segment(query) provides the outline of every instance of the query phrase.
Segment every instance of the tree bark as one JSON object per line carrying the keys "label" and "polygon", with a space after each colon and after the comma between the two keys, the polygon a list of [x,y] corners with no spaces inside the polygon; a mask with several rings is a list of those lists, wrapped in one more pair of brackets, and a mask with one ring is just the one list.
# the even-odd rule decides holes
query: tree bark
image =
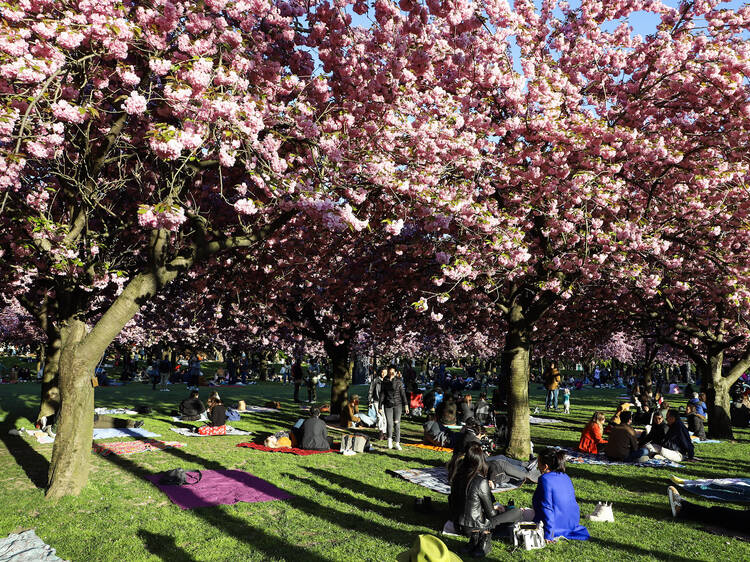
{"label": "tree bark", "polygon": [[58,415],[57,434],[55,439],[49,473],[49,487],[45,497],[55,500],[68,495],[78,495],[87,482],[93,427],[94,394],[91,378],[94,374],[95,363],[88,359],[89,354],[80,353],[81,343],[86,335],[86,325],[78,320],[71,320],[64,325],[62,331],[62,342],[59,365],[61,406]]}
{"label": "tree bark", "polygon": [[336,345],[326,342],[324,346],[332,367],[332,376],[333,378],[331,392],[331,414],[335,414],[340,415],[342,406],[348,399],[348,391],[352,380],[351,363],[349,360],[349,342],[347,341],[340,345]]}
{"label": "tree bark", "polygon": [[723,375],[722,370],[724,351],[709,351],[708,358],[703,370],[702,377],[703,386],[706,390],[708,414],[708,435],[712,438],[734,440],[730,414],[731,401],[729,390],[731,386]]}
{"label": "tree bark", "polygon": [[42,417],[49,417],[54,415],[60,406],[60,393],[58,375],[62,341],[59,329],[55,326],[49,325],[46,331],[47,339],[44,368],[41,389],[41,396],[40,409],[37,416],[37,421],[40,421]]}
{"label": "tree bark", "polygon": [[529,369],[530,347],[527,328],[524,323],[517,318],[521,313],[520,309],[511,312],[511,319],[506,337],[504,353],[504,359],[507,363],[509,379],[508,392],[510,435],[507,456],[521,460],[528,460],[530,453],[530,436],[529,401]]}

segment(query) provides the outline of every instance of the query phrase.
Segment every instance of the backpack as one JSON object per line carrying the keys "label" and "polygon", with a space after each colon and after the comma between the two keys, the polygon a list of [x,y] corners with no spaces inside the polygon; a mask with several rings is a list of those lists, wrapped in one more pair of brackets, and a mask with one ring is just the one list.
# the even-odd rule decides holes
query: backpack
{"label": "backpack", "polygon": [[172,470],[164,472],[159,480],[159,485],[192,485],[198,483],[202,477],[202,473],[199,471],[195,471],[197,475],[195,480],[191,482],[187,482],[187,474],[185,470],[181,468],[177,468]]}
{"label": "backpack", "polygon": [[359,453],[369,450],[370,446],[368,437],[361,434],[345,434],[342,438],[340,449],[342,452],[349,450]]}
{"label": "backpack", "polygon": [[226,411],[226,420],[229,421],[240,421],[241,419],[240,413],[235,409],[231,408],[227,408]]}

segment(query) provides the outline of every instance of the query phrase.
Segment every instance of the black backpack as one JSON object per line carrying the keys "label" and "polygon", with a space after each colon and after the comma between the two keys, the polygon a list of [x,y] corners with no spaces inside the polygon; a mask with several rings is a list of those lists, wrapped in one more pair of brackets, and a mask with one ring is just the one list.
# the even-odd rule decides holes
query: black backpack
{"label": "black backpack", "polygon": [[196,484],[202,479],[202,474],[200,471],[196,471],[195,481],[190,482],[187,481],[187,474],[185,470],[181,468],[177,468],[163,473],[162,474],[158,484],[163,485],[191,485]]}

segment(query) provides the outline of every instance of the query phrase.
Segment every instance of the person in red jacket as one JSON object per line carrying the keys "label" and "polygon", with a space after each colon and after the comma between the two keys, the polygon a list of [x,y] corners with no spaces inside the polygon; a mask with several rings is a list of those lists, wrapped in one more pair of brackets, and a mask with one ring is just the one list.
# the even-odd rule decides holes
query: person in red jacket
{"label": "person in red jacket", "polygon": [[595,454],[600,453],[600,446],[608,442],[603,437],[604,422],[606,418],[602,412],[595,412],[592,417],[591,422],[586,425],[582,432],[578,448],[579,451]]}

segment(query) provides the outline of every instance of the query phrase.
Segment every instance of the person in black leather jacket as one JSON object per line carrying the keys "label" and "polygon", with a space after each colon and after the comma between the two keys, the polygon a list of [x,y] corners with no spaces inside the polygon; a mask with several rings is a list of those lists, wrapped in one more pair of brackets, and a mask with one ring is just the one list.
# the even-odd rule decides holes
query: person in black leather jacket
{"label": "person in black leather jacket", "polygon": [[499,525],[511,523],[521,520],[522,516],[520,509],[505,509],[502,505],[494,506],[494,501],[487,478],[488,467],[483,450],[478,443],[472,443],[468,448],[454,477],[451,482],[451,492],[449,496],[449,507],[455,528],[471,538],[464,551],[476,557],[486,556],[491,551],[491,531]]}

